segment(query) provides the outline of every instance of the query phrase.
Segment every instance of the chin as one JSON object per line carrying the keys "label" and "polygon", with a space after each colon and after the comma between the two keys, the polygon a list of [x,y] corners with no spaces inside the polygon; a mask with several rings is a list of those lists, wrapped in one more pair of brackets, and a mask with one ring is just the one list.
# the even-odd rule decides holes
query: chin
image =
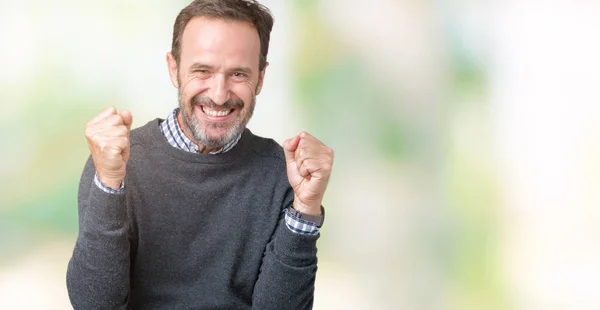
{"label": "chin", "polygon": [[201,144],[209,148],[219,148],[223,147],[234,139],[239,133],[243,132],[243,129],[239,130],[239,131],[234,128],[229,128],[225,131],[218,130],[218,132],[214,132],[213,130],[205,130],[201,129],[201,132],[196,132],[195,139]]}

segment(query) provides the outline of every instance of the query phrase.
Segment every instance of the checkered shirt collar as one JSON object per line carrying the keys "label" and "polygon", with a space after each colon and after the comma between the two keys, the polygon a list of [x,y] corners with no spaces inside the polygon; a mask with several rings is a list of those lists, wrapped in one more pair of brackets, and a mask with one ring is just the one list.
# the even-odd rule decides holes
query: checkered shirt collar
{"label": "checkered shirt collar", "polygon": [[[180,108],[176,108],[159,126],[162,133],[170,145],[178,149],[188,152],[195,153],[199,153],[198,146],[186,137],[178,123],[177,118],[177,114]],[[210,154],[217,154],[224,153],[230,150],[237,144],[241,137],[241,133],[238,136],[219,150],[214,152],[210,152]]]}

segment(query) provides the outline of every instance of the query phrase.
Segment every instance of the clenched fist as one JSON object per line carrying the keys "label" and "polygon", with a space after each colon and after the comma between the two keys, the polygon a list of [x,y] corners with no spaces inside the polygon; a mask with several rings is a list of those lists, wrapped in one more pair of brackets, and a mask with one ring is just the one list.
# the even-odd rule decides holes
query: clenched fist
{"label": "clenched fist", "polygon": [[86,124],[86,136],[93,161],[98,177],[103,184],[113,189],[119,189],[126,175],[126,165],[130,155],[130,131],[132,120],[131,112],[125,111],[118,112],[113,106],[101,112]]}
{"label": "clenched fist", "polygon": [[333,150],[306,132],[302,132],[298,135],[285,141],[283,145],[286,161],[288,179],[294,191],[294,209],[302,213],[312,215],[320,215],[321,211],[320,207],[332,169],[334,154]]}

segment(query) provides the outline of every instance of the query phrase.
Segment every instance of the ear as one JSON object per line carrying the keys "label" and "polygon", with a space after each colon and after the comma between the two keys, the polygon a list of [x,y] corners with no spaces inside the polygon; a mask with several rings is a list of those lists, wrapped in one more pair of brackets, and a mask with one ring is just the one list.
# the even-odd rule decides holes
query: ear
{"label": "ear", "polygon": [[166,58],[170,79],[172,83],[172,84],[175,88],[179,88],[178,77],[178,65],[173,56],[171,52],[166,53]]}
{"label": "ear", "polygon": [[265,74],[266,70],[270,63],[266,62],[265,66],[261,72],[259,73],[259,77],[256,90],[256,94],[254,95],[259,95],[262,89]]}

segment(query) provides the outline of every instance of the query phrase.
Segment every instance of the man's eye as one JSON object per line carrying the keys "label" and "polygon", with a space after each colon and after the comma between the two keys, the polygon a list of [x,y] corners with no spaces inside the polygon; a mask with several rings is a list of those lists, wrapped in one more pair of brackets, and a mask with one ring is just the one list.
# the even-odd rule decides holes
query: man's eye
{"label": "man's eye", "polygon": [[248,76],[247,74],[240,72],[234,72],[232,75],[232,79],[237,82],[242,82],[246,80],[247,80]]}
{"label": "man's eye", "polygon": [[195,69],[192,74],[196,77],[199,78],[204,79],[210,77],[211,74],[209,70],[205,69]]}

